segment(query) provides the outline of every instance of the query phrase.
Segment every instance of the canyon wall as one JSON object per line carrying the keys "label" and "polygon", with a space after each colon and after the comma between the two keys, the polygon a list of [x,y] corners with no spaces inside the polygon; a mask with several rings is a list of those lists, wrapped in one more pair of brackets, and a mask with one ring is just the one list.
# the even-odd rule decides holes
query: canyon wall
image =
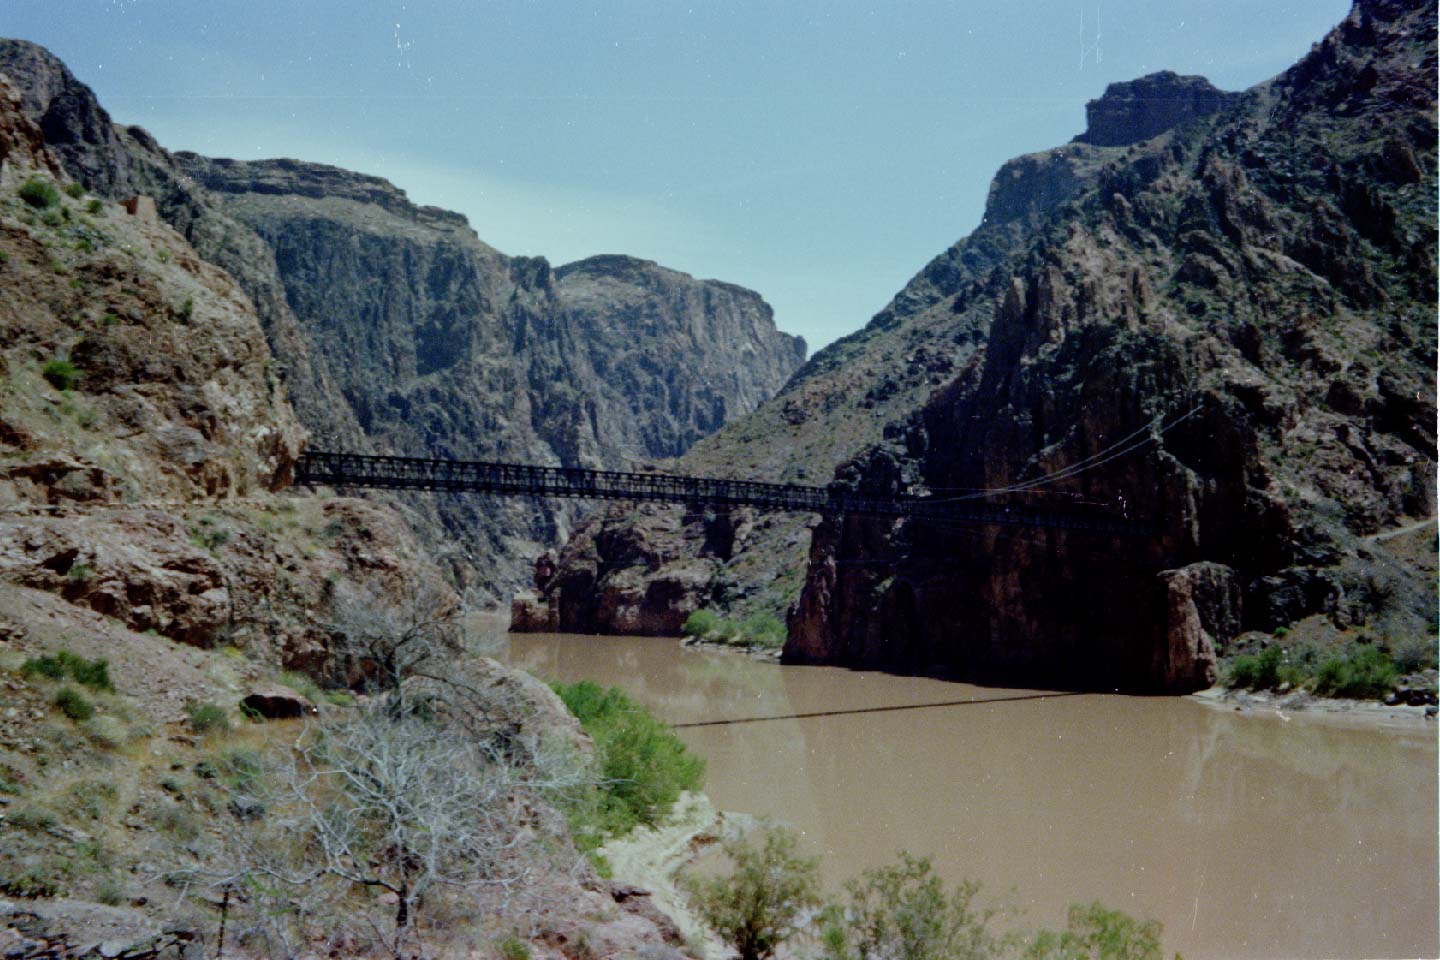
{"label": "canyon wall", "polygon": [[[968,528],[831,518],[815,535],[806,587],[792,614],[786,660],[915,669],[995,682],[1172,691],[1203,687],[1214,679],[1215,649],[1246,628],[1270,630],[1318,613],[1383,641],[1435,632],[1434,585],[1367,537],[1435,510],[1435,32],[1432,11],[1417,4],[1364,2],[1303,61],[1272,82],[1232,98],[1212,116],[1158,134],[1148,113],[1131,143],[1042,227],[1000,297],[984,350],[884,442],[843,466],[838,476],[855,485],[955,494],[988,489],[992,502],[1123,513],[1142,533],[1130,539],[1057,529]],[[1091,106],[1091,119],[1127,113]],[[1090,140],[1119,145],[1114,129]]]}
{"label": "canyon wall", "polygon": [[[46,50],[22,41],[0,41],[0,68],[22,88],[25,112],[43,129],[65,171],[97,194],[115,199],[144,194],[201,255],[231,273],[253,301],[297,412],[315,447],[349,451],[610,467],[675,455],[778,390],[805,358],[804,341],[777,331],[770,307],[756,293],[624,256],[602,256],[554,269],[542,258],[510,258],[483,243],[461,214],[412,204],[401,190],[381,178],[289,159],[241,163],[165,151],[141,128],[113,124],[90,90]],[[497,602],[528,578],[529,564],[544,547],[564,539],[578,514],[575,503],[376,494],[373,498],[400,510],[427,548],[475,602]]]}

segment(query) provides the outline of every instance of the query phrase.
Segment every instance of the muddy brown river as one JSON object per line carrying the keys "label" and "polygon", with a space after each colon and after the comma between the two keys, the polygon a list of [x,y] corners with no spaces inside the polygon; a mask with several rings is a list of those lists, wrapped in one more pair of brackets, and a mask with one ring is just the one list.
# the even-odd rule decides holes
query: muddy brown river
{"label": "muddy brown river", "polygon": [[802,832],[832,887],[867,867],[888,863],[900,849],[928,856],[947,880],[979,879],[989,895],[1021,910],[1018,927],[1063,927],[1067,903],[1092,900],[1164,923],[1164,948],[1190,958],[1438,956],[1437,843],[1437,738],[1434,727],[1393,729],[1345,725],[1310,716],[1226,712],[1185,698],[1053,695],[821,667],[779,667],[733,654],[686,649],[667,639],[519,635],[510,637],[503,657],[546,678],[620,685],[672,724],[748,721],[683,728],[680,735],[709,762],[705,789],[719,808],[773,818]]}

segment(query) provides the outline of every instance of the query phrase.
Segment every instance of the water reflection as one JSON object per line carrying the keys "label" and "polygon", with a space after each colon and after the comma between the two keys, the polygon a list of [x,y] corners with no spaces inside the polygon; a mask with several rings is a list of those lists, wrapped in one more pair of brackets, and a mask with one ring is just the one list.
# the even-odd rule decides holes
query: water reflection
{"label": "water reflection", "polygon": [[692,728],[680,732],[708,760],[707,790],[719,807],[772,817],[802,830],[811,849],[822,853],[829,884],[890,860],[899,848],[929,855],[947,879],[977,878],[992,892],[1013,891],[1026,925],[1061,926],[1070,900],[1093,899],[1165,922],[1167,949],[1192,957],[1269,957],[1437,955],[1436,744],[1433,732],[1399,733],[1221,712],[1187,700],[1096,695],[1030,698],[1033,691],[1011,691],[829,668],[782,668],[730,655],[684,649],[664,638],[512,637],[505,656],[542,676],[620,684],[668,720],[678,723],[982,699],[995,702]]}

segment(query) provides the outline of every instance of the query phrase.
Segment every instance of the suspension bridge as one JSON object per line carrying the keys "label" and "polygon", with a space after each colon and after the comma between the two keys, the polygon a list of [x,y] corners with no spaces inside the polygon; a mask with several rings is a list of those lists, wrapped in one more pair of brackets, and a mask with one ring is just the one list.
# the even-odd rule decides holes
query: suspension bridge
{"label": "suspension bridge", "polygon": [[1145,536],[1141,526],[1111,511],[1099,509],[1046,509],[989,502],[975,498],[926,497],[902,493],[868,492],[834,484],[827,487],[686,476],[649,472],[628,472],[496,462],[306,451],[296,464],[296,485],[483,494],[753,507],[764,510],[807,512],[830,516],[848,515],[929,520],[965,524],[1055,528],[1124,536]]}

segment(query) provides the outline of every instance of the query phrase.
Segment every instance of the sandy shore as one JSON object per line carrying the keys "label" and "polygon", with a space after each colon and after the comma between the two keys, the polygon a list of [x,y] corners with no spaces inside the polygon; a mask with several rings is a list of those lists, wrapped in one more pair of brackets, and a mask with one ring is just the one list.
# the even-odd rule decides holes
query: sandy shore
{"label": "sandy shore", "polygon": [[1380,702],[1321,698],[1302,692],[1283,694],[1261,691],[1230,690],[1219,686],[1189,695],[1191,699],[1216,709],[1251,714],[1272,714],[1284,720],[1294,719],[1343,725],[1402,730],[1407,732],[1428,731],[1434,733],[1440,726],[1434,717],[1426,718],[1424,706],[1388,706]]}
{"label": "sandy shore", "polygon": [[629,834],[604,845],[600,850],[613,867],[613,879],[650,890],[653,904],[673,919],[701,960],[720,960],[730,952],[689,909],[677,885],[678,873],[691,863],[704,847],[719,840],[739,824],[729,824],[726,814],[716,811],[704,793],[684,792],[678,799],[669,818],[657,828],[638,827]]}

